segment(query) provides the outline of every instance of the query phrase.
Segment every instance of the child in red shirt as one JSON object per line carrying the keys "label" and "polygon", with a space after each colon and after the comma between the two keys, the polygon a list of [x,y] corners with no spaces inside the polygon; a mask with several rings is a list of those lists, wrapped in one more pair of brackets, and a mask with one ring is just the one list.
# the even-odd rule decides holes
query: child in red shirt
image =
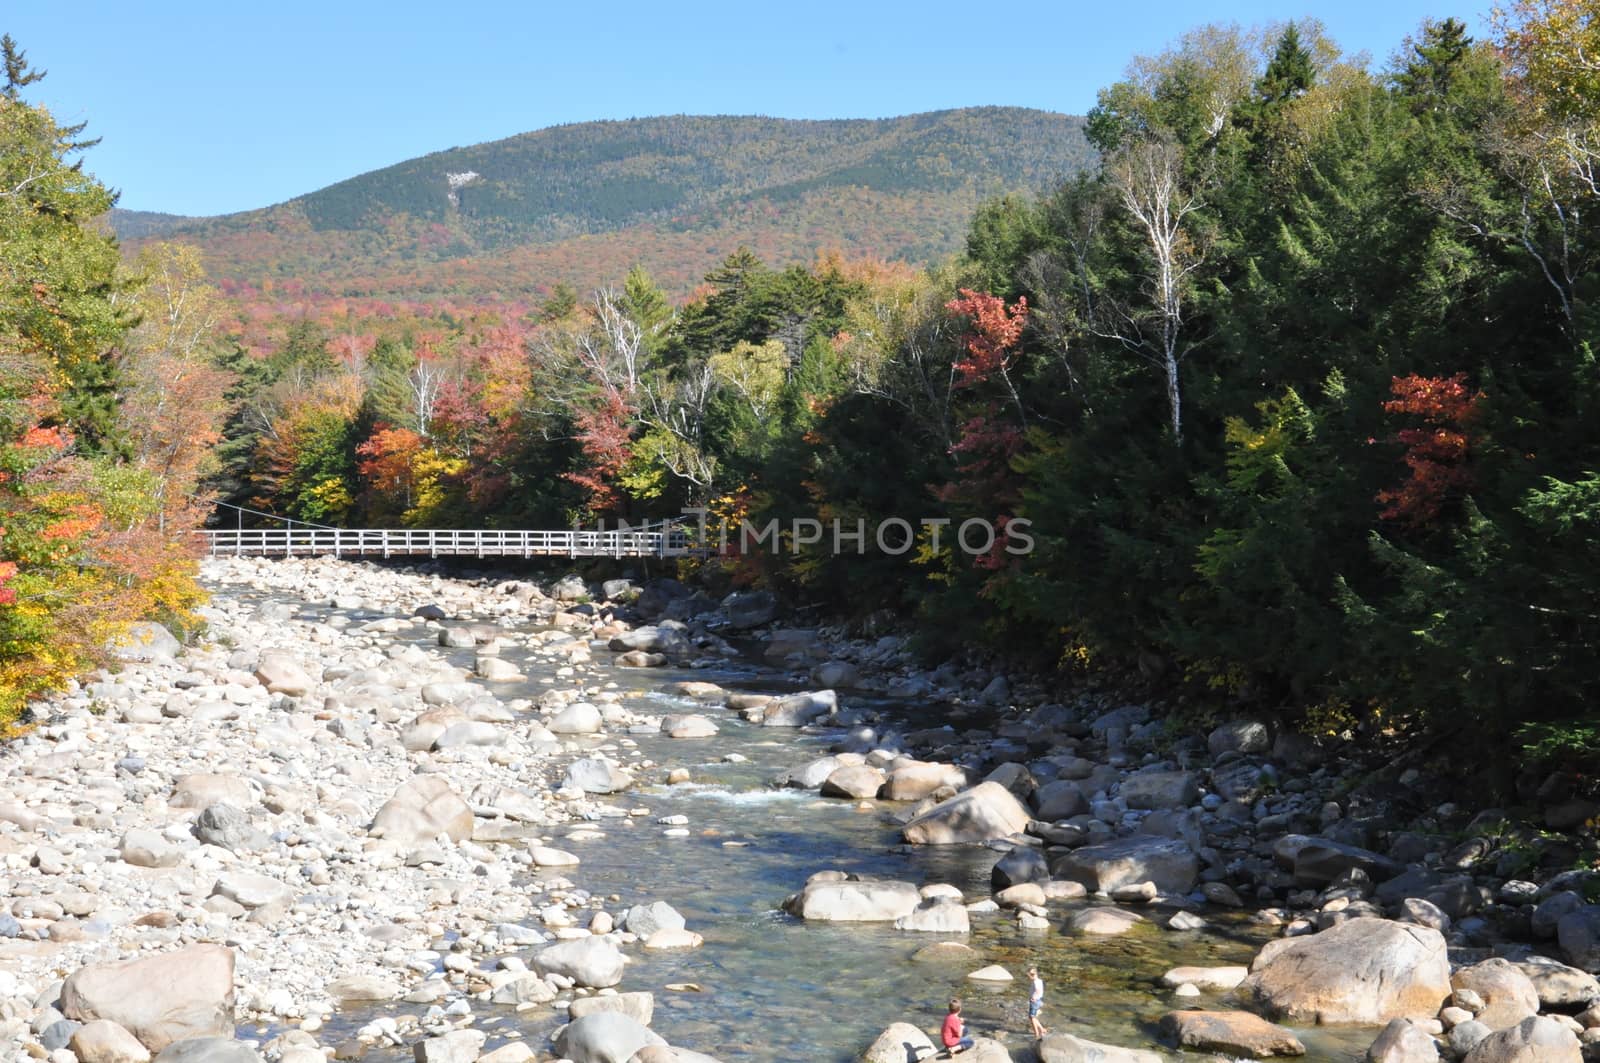
{"label": "child in red shirt", "polygon": [[949,1003],[949,1011],[942,1026],[941,1035],[942,1042],[951,1055],[957,1054],[973,1047],[974,1042],[972,1038],[966,1035],[965,1024],[960,1016],[961,1006],[959,999],[952,998]]}

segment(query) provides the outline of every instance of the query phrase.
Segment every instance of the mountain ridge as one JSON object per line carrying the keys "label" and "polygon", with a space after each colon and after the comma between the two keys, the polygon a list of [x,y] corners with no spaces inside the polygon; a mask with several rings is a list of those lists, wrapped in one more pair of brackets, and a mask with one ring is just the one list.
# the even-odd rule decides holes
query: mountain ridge
{"label": "mountain ridge", "polygon": [[[598,241],[609,248],[605,266],[627,256],[615,237],[634,232],[637,261],[665,260],[668,285],[682,290],[700,271],[707,244],[746,243],[783,263],[808,259],[823,247],[923,262],[955,250],[973,206],[990,194],[1041,189],[1093,162],[1080,117],[1023,108],[954,108],[884,119],[779,119],[760,116],[662,116],[564,124],[430,153],[362,173],[272,206],[205,218],[114,210],[110,224],[125,240],[174,239],[200,244],[218,275],[241,283],[294,279],[326,293],[351,297],[486,294],[529,296],[558,282],[587,284],[599,279],[573,242]],[[452,281],[447,265],[466,261],[488,267],[468,282]]]}

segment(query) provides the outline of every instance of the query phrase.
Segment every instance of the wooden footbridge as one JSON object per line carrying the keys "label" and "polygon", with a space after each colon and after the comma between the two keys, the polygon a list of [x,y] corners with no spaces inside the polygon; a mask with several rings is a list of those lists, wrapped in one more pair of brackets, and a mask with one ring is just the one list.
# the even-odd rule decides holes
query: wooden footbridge
{"label": "wooden footbridge", "polygon": [[338,529],[273,517],[286,523],[286,527],[209,529],[195,533],[204,538],[209,556],[303,557],[308,556],[356,557],[595,558],[660,558],[703,555],[704,550],[696,544],[681,523],[668,520],[610,530]]}

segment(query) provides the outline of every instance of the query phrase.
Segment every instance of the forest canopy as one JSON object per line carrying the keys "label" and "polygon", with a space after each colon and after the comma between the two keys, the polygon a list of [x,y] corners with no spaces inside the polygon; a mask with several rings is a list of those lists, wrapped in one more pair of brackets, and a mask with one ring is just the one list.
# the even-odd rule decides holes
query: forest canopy
{"label": "forest canopy", "polygon": [[[916,616],[930,655],[986,646],[1051,666],[1154,678],[1169,689],[1327,727],[1448,728],[1465,720],[1558,757],[1582,751],[1596,681],[1600,433],[1594,413],[1600,124],[1595,67],[1600,32],[1589,6],[1567,0],[1525,0],[1498,14],[1487,40],[1453,19],[1425,23],[1381,64],[1346,55],[1316,22],[1194,28],[1105,88],[1083,126],[1098,158],[1043,191],[988,198],[970,216],[963,253],[924,269],[846,249],[793,266],[734,249],[683,299],[639,265],[584,293],[549,278],[544,297],[398,303],[314,295],[316,274],[233,289],[217,340],[185,344],[153,326],[162,289],[203,282],[189,251],[158,249],[129,270],[86,222],[110,205],[105,190],[69,166],[20,200],[0,200],[14,261],[27,241],[48,245],[49,274],[7,273],[3,298],[28,312],[4,339],[7,359],[50,367],[43,392],[10,385],[13,505],[58,521],[77,502],[45,503],[62,479],[158,475],[150,455],[177,447],[166,475],[264,512],[330,525],[546,527],[710,509],[722,521],[1028,520],[1035,550],[974,556],[924,538],[907,557],[801,548],[734,552],[714,565],[723,583],[763,585],[854,620]],[[141,356],[204,366],[203,402],[227,416],[212,471],[151,420],[153,376]],[[78,146],[12,89],[4,109],[7,167],[54,167]],[[7,557],[27,573],[27,522],[8,516]]]}

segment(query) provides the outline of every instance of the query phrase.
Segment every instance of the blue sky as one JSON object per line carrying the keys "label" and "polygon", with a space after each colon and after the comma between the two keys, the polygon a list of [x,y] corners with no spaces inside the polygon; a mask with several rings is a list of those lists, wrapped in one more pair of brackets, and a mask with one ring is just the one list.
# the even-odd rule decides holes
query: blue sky
{"label": "blue sky", "polygon": [[205,215],[264,206],[371,169],[435,150],[489,140],[559,123],[671,113],[768,115],[813,118],[886,116],[953,107],[1002,103],[1081,114],[1134,54],[1157,52],[1185,28],[1209,22],[1259,23],[1309,15],[1320,18],[1340,43],[1384,61],[1424,18],[1455,15],[1482,31],[1485,0],[1457,7],[1444,0],[1306,0],[1301,4],[1206,0],[1087,3],[1067,0],[1032,5],[929,2],[672,3],[410,2],[276,0],[270,3],[102,2],[65,4],[13,1],[0,6],[0,31],[11,33],[49,77],[29,93],[67,121],[85,120],[104,143],[89,154],[87,167],[122,194],[123,207]]}

